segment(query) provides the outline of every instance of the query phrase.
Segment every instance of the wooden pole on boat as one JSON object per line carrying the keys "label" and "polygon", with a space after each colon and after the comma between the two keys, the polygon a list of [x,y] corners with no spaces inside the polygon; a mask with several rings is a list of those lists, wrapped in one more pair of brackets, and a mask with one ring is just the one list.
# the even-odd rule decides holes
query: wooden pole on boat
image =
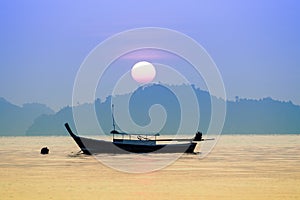
{"label": "wooden pole on boat", "polygon": [[114,113],[114,104],[112,104],[112,113],[113,127],[114,132],[115,130],[115,126]]}

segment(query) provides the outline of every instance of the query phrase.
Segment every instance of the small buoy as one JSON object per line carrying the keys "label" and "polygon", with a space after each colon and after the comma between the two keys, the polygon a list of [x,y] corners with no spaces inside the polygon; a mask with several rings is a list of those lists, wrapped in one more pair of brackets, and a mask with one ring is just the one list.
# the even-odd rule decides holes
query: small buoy
{"label": "small buoy", "polygon": [[44,147],[42,148],[40,153],[43,154],[48,154],[49,153],[49,149],[46,147]]}

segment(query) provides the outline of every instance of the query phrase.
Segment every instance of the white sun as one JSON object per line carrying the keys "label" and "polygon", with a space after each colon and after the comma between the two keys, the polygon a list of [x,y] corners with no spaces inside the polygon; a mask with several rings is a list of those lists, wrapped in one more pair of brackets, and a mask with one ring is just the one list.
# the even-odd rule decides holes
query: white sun
{"label": "white sun", "polygon": [[138,62],[132,67],[131,71],[131,75],[134,80],[140,83],[146,83],[150,82],[154,79],[156,75],[156,71],[154,65],[150,63],[145,61],[140,61],[142,62]]}

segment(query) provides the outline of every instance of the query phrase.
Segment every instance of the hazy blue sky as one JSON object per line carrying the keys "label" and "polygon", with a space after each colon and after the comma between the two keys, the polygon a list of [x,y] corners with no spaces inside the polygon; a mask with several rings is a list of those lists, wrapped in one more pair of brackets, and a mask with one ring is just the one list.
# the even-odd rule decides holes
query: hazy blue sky
{"label": "hazy blue sky", "polygon": [[177,30],[193,38],[205,48],[215,61],[222,75],[228,97],[232,99],[236,96],[251,98],[260,98],[270,96],[275,99],[288,100],[300,105],[300,1],[203,1],[199,0],[179,1],[170,0],[158,1],[153,0],[149,1],[130,0],[120,1],[33,1],[29,0],[25,1],[1,0],[0,5],[0,55],[0,95],[13,103],[20,104],[27,102],[42,102],[56,109],[71,103],[73,83],[78,69],[84,58],[97,44],[113,34],[129,29],[148,26],[163,27]]}

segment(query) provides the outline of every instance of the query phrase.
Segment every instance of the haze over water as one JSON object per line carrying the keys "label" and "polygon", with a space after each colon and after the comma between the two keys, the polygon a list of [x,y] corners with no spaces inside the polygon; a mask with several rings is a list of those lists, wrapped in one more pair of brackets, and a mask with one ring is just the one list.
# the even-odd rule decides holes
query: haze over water
{"label": "haze over water", "polygon": [[[0,199],[126,199],[250,199],[300,199],[300,145],[300,135],[222,135],[213,151],[205,159],[199,159],[197,155],[184,155],[173,164],[161,170],[155,172],[142,174],[132,174],[120,172],[107,167],[91,156],[87,156],[76,153],[80,150],[70,137],[0,137],[0,152],[1,156],[0,167]],[[120,165],[125,165],[124,160],[128,159],[128,155],[118,156],[107,155],[108,159],[120,159]],[[40,155],[39,152],[42,146],[47,146],[50,150],[50,155]]]}

